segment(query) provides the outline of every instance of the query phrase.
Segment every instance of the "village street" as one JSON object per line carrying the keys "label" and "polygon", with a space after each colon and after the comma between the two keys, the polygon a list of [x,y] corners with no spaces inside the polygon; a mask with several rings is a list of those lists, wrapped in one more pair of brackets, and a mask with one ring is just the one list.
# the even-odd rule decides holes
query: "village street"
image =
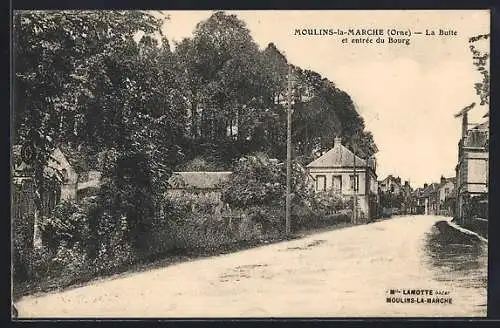
{"label": "village street", "polygon": [[[42,317],[228,317],[380,316],[486,316],[487,243],[469,238],[460,239],[459,234],[451,233],[446,229],[436,229],[435,223],[449,218],[434,216],[406,216],[364,225],[313,234],[303,238],[220,256],[191,261],[140,273],[132,273],[115,279],[109,278],[81,287],[58,293],[25,297],[18,302],[19,318]],[[453,300],[451,304],[392,304],[387,302],[391,290],[424,289],[443,292],[447,294],[444,298]]]}

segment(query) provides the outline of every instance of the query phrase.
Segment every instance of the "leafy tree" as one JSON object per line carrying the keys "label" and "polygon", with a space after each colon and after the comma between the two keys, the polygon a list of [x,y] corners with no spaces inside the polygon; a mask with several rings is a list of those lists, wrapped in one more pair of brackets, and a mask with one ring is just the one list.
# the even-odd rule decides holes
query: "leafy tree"
{"label": "leafy tree", "polygon": [[[275,206],[279,207],[284,206],[285,202],[286,188],[286,168],[284,164],[270,158],[264,153],[256,153],[241,158],[236,165],[234,172],[229,181],[224,185],[222,195],[222,200],[234,208],[244,208],[254,206]],[[312,191],[308,181],[308,175],[305,169],[295,161],[292,165],[292,196],[297,203],[307,203],[310,199]]]}
{"label": "leafy tree", "polygon": [[[113,147],[122,149],[139,144],[145,148],[140,151],[155,151],[151,149],[151,139],[162,140],[156,135],[145,135],[143,130],[146,126],[159,135],[165,132],[164,127],[177,129],[174,115],[157,116],[153,119],[147,113],[141,116],[138,107],[145,113],[146,100],[165,98],[162,90],[146,88],[151,81],[137,74],[152,60],[160,61],[159,57],[153,57],[146,50],[146,43],[141,46],[135,40],[137,32],[141,31],[147,36],[160,31],[161,21],[145,13],[133,11],[107,11],[103,12],[89,11],[20,11],[14,15],[15,87],[14,141],[23,145],[25,160],[33,172],[36,194],[36,219],[40,216],[43,192],[47,179],[45,167],[57,142],[67,142],[77,145],[88,145],[98,150]],[[170,114],[171,106],[167,107],[164,103],[156,103],[156,111],[161,107]],[[142,90],[149,90],[149,99],[143,94]],[[179,99],[174,93],[170,98]],[[143,142],[147,136],[150,142]],[[152,74],[153,67],[148,72]]]}

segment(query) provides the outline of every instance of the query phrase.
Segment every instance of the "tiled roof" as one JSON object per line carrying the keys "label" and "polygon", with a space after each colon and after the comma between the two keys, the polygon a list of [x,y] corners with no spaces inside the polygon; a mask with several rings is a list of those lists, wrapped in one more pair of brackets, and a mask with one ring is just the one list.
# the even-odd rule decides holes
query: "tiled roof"
{"label": "tiled roof", "polygon": [[169,185],[173,188],[178,189],[185,189],[189,188],[202,189],[212,189],[217,188],[218,185],[228,180],[232,172],[225,171],[223,172],[174,172],[168,181]]}
{"label": "tiled roof", "polygon": [[439,184],[437,183],[432,183],[426,187],[422,192],[423,195],[427,195],[431,194],[435,192],[439,189]]}
{"label": "tiled roof", "polygon": [[344,146],[340,144],[336,144],[333,148],[306,166],[310,168],[335,167],[354,167],[354,157],[356,162],[355,164],[360,167],[366,165],[366,161],[355,155],[349,149]]}

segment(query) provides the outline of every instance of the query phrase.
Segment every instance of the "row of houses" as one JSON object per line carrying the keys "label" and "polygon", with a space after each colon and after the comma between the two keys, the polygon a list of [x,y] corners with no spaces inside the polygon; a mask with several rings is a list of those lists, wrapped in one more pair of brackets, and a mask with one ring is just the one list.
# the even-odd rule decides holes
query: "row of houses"
{"label": "row of houses", "polygon": [[384,214],[417,214],[436,215],[453,216],[455,212],[455,203],[456,197],[455,193],[456,177],[451,177],[447,178],[441,175],[440,182],[426,183],[421,187],[415,189],[411,186],[409,181],[402,182],[400,177],[396,177],[389,174],[386,178],[378,182],[379,190],[379,194],[382,210]]}
{"label": "row of houses", "polygon": [[455,216],[456,196],[456,177],[451,177],[447,178],[441,175],[440,182],[425,183],[423,187],[415,189],[413,193],[413,197],[415,201],[413,209],[414,214]]}
{"label": "row of houses", "polygon": [[468,119],[468,112],[475,107],[474,103],[460,111],[455,117],[462,117],[461,137],[458,143],[458,156],[454,177],[446,178],[442,176],[439,182],[424,184],[423,188],[418,188],[413,191],[413,196],[415,203],[413,210],[416,214],[443,215],[454,217],[459,223],[466,224],[475,219],[488,220],[489,151],[489,114],[484,114],[482,123],[470,123]]}

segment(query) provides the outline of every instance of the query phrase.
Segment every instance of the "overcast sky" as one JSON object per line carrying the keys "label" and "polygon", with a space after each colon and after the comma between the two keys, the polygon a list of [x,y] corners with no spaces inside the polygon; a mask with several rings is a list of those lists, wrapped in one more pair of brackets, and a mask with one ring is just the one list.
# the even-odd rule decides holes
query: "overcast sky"
{"label": "overcast sky", "polygon": [[[235,14],[246,23],[255,41],[263,48],[271,41],[284,53],[292,64],[315,71],[335,82],[337,86],[350,94],[380,150],[377,156],[379,180],[390,173],[410,182],[414,188],[427,182],[438,181],[441,175],[455,176],[454,168],[457,163],[457,145],[460,135],[460,120],[453,117],[456,112],[473,102],[480,103],[472,85],[481,78],[474,68],[468,42],[468,37],[489,32],[489,11],[325,11],[226,11]],[[386,30],[392,28],[415,31],[436,30],[457,30],[458,36],[427,37],[423,35],[412,35],[409,46],[390,44],[342,44],[339,36],[296,36],[293,31],[298,28],[378,28]],[[191,36],[196,24],[210,16],[212,11],[167,11],[171,18],[164,26],[164,32],[171,41],[179,41],[183,38]],[[477,107],[471,112],[471,120],[480,122],[488,109]]]}

